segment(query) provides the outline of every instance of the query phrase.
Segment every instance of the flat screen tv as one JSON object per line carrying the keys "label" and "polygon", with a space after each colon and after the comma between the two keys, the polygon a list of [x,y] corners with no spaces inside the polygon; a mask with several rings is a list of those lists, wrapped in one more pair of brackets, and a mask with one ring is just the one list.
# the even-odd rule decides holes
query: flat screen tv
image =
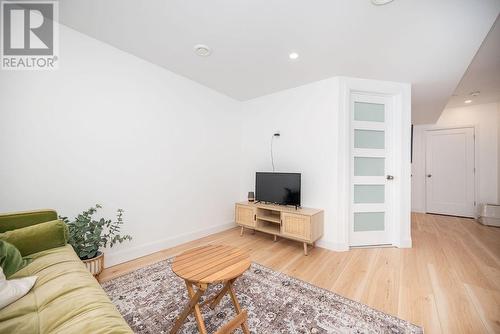
{"label": "flat screen tv", "polygon": [[256,177],[255,196],[257,201],[266,202],[283,205],[289,205],[300,206],[301,200],[301,173],[286,173],[264,172],[257,172]]}

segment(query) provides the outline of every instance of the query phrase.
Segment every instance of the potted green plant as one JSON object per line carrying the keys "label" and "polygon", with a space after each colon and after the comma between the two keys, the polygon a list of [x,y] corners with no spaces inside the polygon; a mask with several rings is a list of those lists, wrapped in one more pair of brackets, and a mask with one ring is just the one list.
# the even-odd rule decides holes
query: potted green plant
{"label": "potted green plant", "polygon": [[95,220],[93,216],[102,206],[98,204],[94,206],[84,211],[71,221],[66,217],[59,217],[68,225],[69,233],[69,242],[72,246],[79,257],[94,276],[98,275],[103,270],[104,262],[104,253],[99,250],[107,246],[112,247],[117,243],[121,243],[126,240],[132,240],[131,235],[120,235],[120,228],[123,223],[123,209],[117,209],[116,220],[100,218]]}

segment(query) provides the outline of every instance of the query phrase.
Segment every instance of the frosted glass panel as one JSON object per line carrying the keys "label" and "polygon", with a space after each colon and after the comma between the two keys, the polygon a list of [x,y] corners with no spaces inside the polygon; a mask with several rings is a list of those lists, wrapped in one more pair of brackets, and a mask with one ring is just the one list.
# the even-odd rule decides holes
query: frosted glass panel
{"label": "frosted glass panel", "polygon": [[354,176],[383,176],[385,173],[385,158],[361,157],[354,157]]}
{"label": "frosted glass panel", "polygon": [[384,203],[385,199],[385,185],[354,185],[354,203]]}
{"label": "frosted glass panel", "polygon": [[384,111],[385,109],[383,104],[368,103],[362,102],[354,102],[354,119],[358,121],[367,121],[380,122],[384,122],[385,118],[385,114]]}
{"label": "frosted glass panel", "polygon": [[368,130],[364,130],[354,129],[354,147],[357,148],[380,149],[385,149],[385,144],[384,131]]}
{"label": "frosted glass panel", "polygon": [[363,212],[361,213],[354,213],[354,232],[371,231],[383,231],[384,229],[385,221],[384,223],[385,217],[385,212]]}

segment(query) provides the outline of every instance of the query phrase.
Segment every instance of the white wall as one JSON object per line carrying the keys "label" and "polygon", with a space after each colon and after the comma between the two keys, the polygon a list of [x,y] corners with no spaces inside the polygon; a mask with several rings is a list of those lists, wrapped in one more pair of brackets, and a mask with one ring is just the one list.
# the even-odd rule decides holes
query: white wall
{"label": "white wall", "polygon": [[57,209],[60,214],[72,217],[95,203],[104,204],[104,215],[112,216],[116,208],[124,208],[126,224],[124,231],[133,235],[133,241],[107,253],[107,266],[171,246],[175,244],[229,227],[233,220],[233,204],[238,197],[240,142],[237,102],[216,92],[61,25],[61,41],[60,70],[51,72],[0,72],[0,212],[48,207]]}
{"label": "white wall", "polygon": [[[278,129],[282,136],[275,141],[275,159],[277,170],[302,172],[302,205],[325,209],[325,236],[319,244],[332,249],[347,249],[345,215],[339,207],[346,197],[339,187],[339,180],[345,180],[342,161],[347,159],[342,150],[342,112],[348,105],[339,97],[346,78],[332,78],[242,103],[238,102],[170,72],[65,27],[61,26],[61,53],[59,70],[52,72],[0,72],[0,212],[48,207],[57,209],[61,214],[72,217],[95,203],[104,204],[104,216],[112,216],[116,208],[126,209],[124,232],[132,234],[134,240],[105,253],[107,266],[128,260],[233,226],[234,202],[245,199],[247,191],[253,190],[255,171],[270,170],[269,145],[273,132]],[[404,216],[406,239],[406,245],[410,245],[409,222]],[[367,82],[377,88],[382,83],[369,80],[353,79],[349,82]],[[408,101],[407,121],[410,115]]]}
{"label": "white wall", "polygon": [[339,84],[337,78],[325,80],[255,99],[244,103],[244,116],[242,136],[242,149],[241,198],[245,198],[246,193],[255,189],[255,171],[272,171],[270,156],[270,144],[272,135],[276,130],[280,130],[280,137],[274,140],[274,156],[276,171],[295,172],[302,172],[302,205],[306,207],[321,208],[325,210],[325,239],[332,243],[340,242],[336,237],[335,228],[337,195],[338,197],[337,174],[338,98]]}
{"label": "white wall", "polygon": [[500,203],[500,102],[498,102],[497,105],[497,121],[498,119],[497,126],[497,180],[498,184],[497,191],[497,203]]}
{"label": "white wall", "polygon": [[[275,171],[296,172],[302,173],[302,206],[325,209],[325,233],[318,245],[335,250],[348,250],[348,194],[345,190],[344,182],[349,179],[349,169],[344,167],[349,160],[350,154],[347,148],[349,140],[348,119],[346,115],[349,111],[350,90],[385,93],[395,95],[400,94],[400,102],[394,109],[402,114],[397,117],[400,131],[396,134],[400,148],[395,150],[400,158],[400,170],[394,172],[401,190],[398,196],[400,206],[397,210],[399,227],[395,231],[395,244],[405,248],[411,246],[410,225],[410,176],[409,153],[410,131],[410,94],[409,85],[369,80],[342,78],[338,77],[321,81],[244,102],[244,117],[242,135],[242,149],[241,198],[245,198],[247,192],[255,189],[255,171],[272,171],[270,156],[270,143],[273,133],[279,129],[281,135],[274,142]],[[406,105],[403,110],[400,105]]]}
{"label": "white wall", "polygon": [[498,167],[499,145],[498,139],[499,125],[499,112],[497,103],[489,103],[491,104],[476,105],[468,107],[445,109],[436,124],[430,125],[416,125],[414,128],[414,152],[412,168],[412,210],[418,212],[425,212],[425,130],[429,129],[450,128],[455,127],[474,126],[476,130],[476,141],[475,145],[476,161],[476,203],[498,203],[499,196],[498,175],[499,171]]}

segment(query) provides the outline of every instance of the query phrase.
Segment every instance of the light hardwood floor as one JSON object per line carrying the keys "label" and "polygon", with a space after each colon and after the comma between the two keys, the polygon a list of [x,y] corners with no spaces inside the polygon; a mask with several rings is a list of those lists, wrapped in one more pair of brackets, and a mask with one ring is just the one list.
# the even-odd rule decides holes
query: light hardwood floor
{"label": "light hardwood floor", "polygon": [[412,231],[413,249],[383,248],[354,249],[347,252],[334,252],[318,247],[311,250],[309,256],[304,256],[301,243],[284,240],[273,242],[272,237],[258,232],[254,234],[247,232],[241,238],[237,228],[219,233],[138,259],[106,269],[100,275],[100,281],[105,281],[147,265],[170,257],[189,248],[211,243],[218,243],[237,246],[248,250],[253,261],[324,288],[424,327],[425,333],[500,333],[500,228],[486,227],[471,219],[413,213],[412,218]]}

